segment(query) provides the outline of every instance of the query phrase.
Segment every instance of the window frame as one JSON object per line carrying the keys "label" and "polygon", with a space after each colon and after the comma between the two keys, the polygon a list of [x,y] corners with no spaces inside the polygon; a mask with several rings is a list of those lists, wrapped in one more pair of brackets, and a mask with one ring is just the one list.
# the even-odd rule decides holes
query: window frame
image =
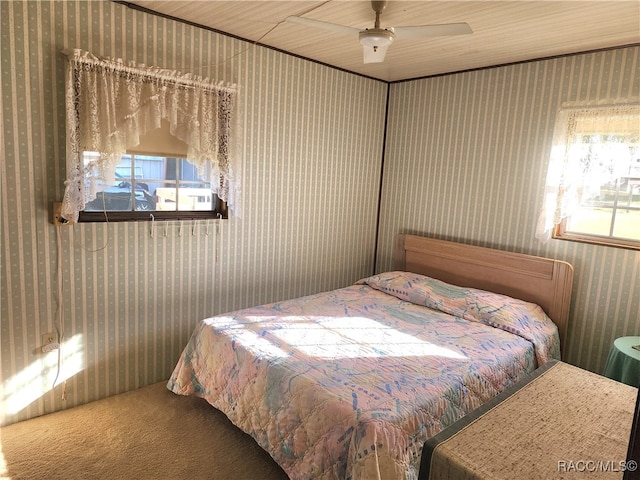
{"label": "window frame", "polygon": [[552,237],[555,239],[572,241],[576,242],[600,245],[636,250],[640,251],[640,241],[635,241],[631,239],[626,239],[618,237],[604,236],[592,234],[588,234],[569,231],[566,230],[567,218],[563,218],[561,222],[555,226],[552,233]]}
{"label": "window frame", "polygon": [[79,212],[78,223],[101,222],[148,221],[152,219],[155,221],[162,221],[177,220],[181,221],[194,220],[219,219],[228,219],[228,212],[226,202],[222,201],[214,194],[215,199],[214,202],[215,207],[210,211],[152,211],[90,211],[92,212],[83,211]]}
{"label": "window frame", "polygon": [[[610,235],[600,235],[593,233],[580,232],[568,230],[568,224],[571,217],[564,217],[559,224],[555,225],[552,234],[553,238],[565,240],[624,248],[635,250],[640,250],[640,239],[638,240]],[[619,182],[617,182],[616,198],[612,206],[606,208],[611,210],[609,217],[612,222],[610,230],[611,232],[618,210],[629,210],[640,211],[640,207],[622,204],[618,202],[620,188],[619,187]],[[631,194],[633,198],[633,189]]]}
{"label": "window frame", "polygon": [[[640,212],[640,205],[633,205],[634,189],[632,185],[628,204],[618,202],[623,192],[620,187],[623,179],[636,183],[640,178],[640,147],[638,133],[633,125],[640,119],[639,103],[633,102],[629,103],[590,105],[568,105],[561,108],[557,115],[551,154],[551,162],[547,174],[545,197],[550,193],[557,197],[551,206],[546,197],[541,220],[546,213],[548,219],[552,215],[548,206],[555,208],[553,225],[546,230],[551,238],[636,250],[640,250],[640,238],[620,237],[615,234],[637,235],[631,222],[631,232],[613,230],[618,228],[618,215],[622,210]],[[576,170],[575,156],[570,153],[574,146],[588,145],[589,159],[593,148],[597,149],[602,142],[607,143],[619,143],[630,149],[631,155],[628,171],[624,172],[617,170],[617,164],[610,163],[609,175],[613,173],[608,182],[600,183],[600,188],[615,183],[615,188],[606,187],[614,194],[613,200],[604,202],[601,206],[591,202],[592,196],[582,197],[582,193],[577,194],[584,185],[570,181],[566,183],[562,178],[578,178],[580,173],[572,170]],[[599,220],[588,210],[590,207],[601,208],[609,223],[607,230],[589,222]],[[585,222],[582,226],[575,225],[576,230],[570,230],[573,216],[579,216],[578,220]],[[554,165],[554,175],[558,177],[550,182],[552,167]],[[536,237],[544,239],[544,232],[537,231]],[[583,139],[575,143],[574,137]],[[578,201],[575,205],[571,206],[574,199]],[[572,160],[568,159],[567,155],[572,155]],[[594,174],[585,170],[584,174]],[[614,137],[622,137],[619,141]],[[591,137],[586,143],[586,137]],[[590,177],[583,177],[586,181]],[[635,219],[635,212],[631,220]]]}
{"label": "window frame", "polygon": [[[212,203],[212,210],[134,210],[126,211],[116,210],[112,211],[108,210],[93,210],[89,211],[83,210],[79,212],[78,223],[99,223],[120,222],[143,221],[181,221],[196,220],[219,219],[228,219],[228,212],[227,203],[219,198],[217,194],[211,191]],[[133,162],[137,155],[144,155],[162,157],[166,159],[174,157],[176,161],[181,160],[189,161],[182,157],[168,156],[163,154],[147,152],[143,154],[139,152],[131,152],[127,151],[124,155],[130,155]],[[135,176],[124,180],[131,180],[132,186],[138,180]],[[181,179],[175,180],[177,186],[179,186]],[[135,168],[134,164],[131,169]]]}

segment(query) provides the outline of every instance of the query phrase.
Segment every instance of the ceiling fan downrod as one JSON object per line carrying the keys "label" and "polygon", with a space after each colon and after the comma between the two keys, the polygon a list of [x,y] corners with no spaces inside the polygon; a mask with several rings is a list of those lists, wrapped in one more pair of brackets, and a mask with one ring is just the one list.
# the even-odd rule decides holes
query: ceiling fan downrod
{"label": "ceiling fan downrod", "polygon": [[386,0],[372,0],[371,2],[372,8],[376,14],[374,28],[379,29],[380,27],[380,18],[385,8],[386,8],[387,2]]}
{"label": "ceiling fan downrod", "polygon": [[372,0],[371,2],[372,8],[376,15],[374,27],[360,32],[359,37],[360,42],[365,48],[368,47],[372,48],[374,53],[377,53],[380,48],[386,49],[393,41],[395,37],[393,30],[385,29],[381,28],[380,19],[382,13],[386,6],[387,1],[380,1]]}

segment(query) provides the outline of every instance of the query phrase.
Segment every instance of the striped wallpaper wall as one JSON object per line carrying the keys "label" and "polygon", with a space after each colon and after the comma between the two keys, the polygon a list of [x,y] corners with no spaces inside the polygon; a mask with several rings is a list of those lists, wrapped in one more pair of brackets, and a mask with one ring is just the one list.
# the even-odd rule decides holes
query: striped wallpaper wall
{"label": "striped wallpaper wall", "polygon": [[575,270],[573,300],[568,342],[564,347],[565,361],[601,373],[612,341],[620,335],[640,335],[640,252],[557,240],[542,244],[534,236],[543,190],[555,114],[562,102],[613,102],[640,96],[640,48],[633,47],[431,78],[392,85],[384,171],[378,262],[376,268],[379,272],[390,267],[394,234],[399,232],[425,234],[441,238],[565,260],[573,264]]}
{"label": "striped wallpaper wall", "polygon": [[[131,9],[111,1],[0,1],[3,162],[1,179],[2,229],[1,355],[3,423],[10,423],[167,379],[196,322],[207,316],[248,306],[343,286],[372,273],[387,85],[383,83],[339,71],[215,33]],[[64,175],[64,49],[74,47],[105,55],[197,74],[240,85],[241,152],[243,176],[241,217],[219,222],[85,224],[56,228],[51,223],[50,203],[62,199]],[[64,327],[63,361],[59,372],[56,353],[41,354],[41,334],[54,331],[59,323]]]}
{"label": "striped wallpaper wall", "polygon": [[[567,361],[600,372],[611,341],[619,335],[640,334],[640,257],[637,252],[558,241],[541,244],[533,239],[555,111],[560,102],[638,96],[638,48],[629,48],[426,79],[390,85],[335,70],[204,30],[105,1],[0,1],[1,108],[3,157],[0,190],[2,210],[0,364],[5,424],[111,395],[166,378],[197,321],[206,316],[248,306],[346,285],[372,272],[387,90],[391,94],[376,270],[390,268],[393,236],[399,232],[412,232],[568,260],[576,267],[572,321],[565,352]],[[202,75],[240,85],[241,144],[243,175],[243,217],[220,222],[88,224],[57,228],[50,223],[50,203],[63,197],[64,162],[63,48],[69,47]],[[40,353],[41,333],[53,331],[59,323],[65,328],[61,369],[54,353]]]}

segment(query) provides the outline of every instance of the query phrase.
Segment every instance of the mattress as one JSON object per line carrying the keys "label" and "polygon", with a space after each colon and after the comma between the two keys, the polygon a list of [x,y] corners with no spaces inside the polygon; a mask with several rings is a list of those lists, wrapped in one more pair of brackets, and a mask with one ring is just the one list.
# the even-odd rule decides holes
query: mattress
{"label": "mattress", "polygon": [[200,396],[227,415],[232,422],[255,439],[293,479],[415,479],[418,475],[422,447],[424,442],[549,360],[560,357],[558,333],[554,324],[537,305],[480,290],[458,287],[409,272],[387,272],[361,280],[350,287],[219,315],[200,322],[181,355],[167,386],[176,394]]}

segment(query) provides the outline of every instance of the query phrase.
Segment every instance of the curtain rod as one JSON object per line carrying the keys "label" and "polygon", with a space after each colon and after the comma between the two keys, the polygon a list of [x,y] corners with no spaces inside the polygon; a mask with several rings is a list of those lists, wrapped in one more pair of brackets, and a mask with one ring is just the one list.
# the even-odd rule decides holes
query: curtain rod
{"label": "curtain rod", "polygon": [[152,79],[169,80],[184,85],[201,88],[213,91],[222,91],[230,93],[237,93],[237,85],[225,85],[222,80],[217,84],[207,81],[201,77],[187,78],[193,74],[188,73],[184,74],[175,70],[164,69],[159,67],[148,66],[143,64],[126,65],[122,59],[113,59],[95,56],[89,52],[79,49],[65,49],[61,51],[72,60],[89,65],[97,65],[112,68],[116,70],[134,74]]}

